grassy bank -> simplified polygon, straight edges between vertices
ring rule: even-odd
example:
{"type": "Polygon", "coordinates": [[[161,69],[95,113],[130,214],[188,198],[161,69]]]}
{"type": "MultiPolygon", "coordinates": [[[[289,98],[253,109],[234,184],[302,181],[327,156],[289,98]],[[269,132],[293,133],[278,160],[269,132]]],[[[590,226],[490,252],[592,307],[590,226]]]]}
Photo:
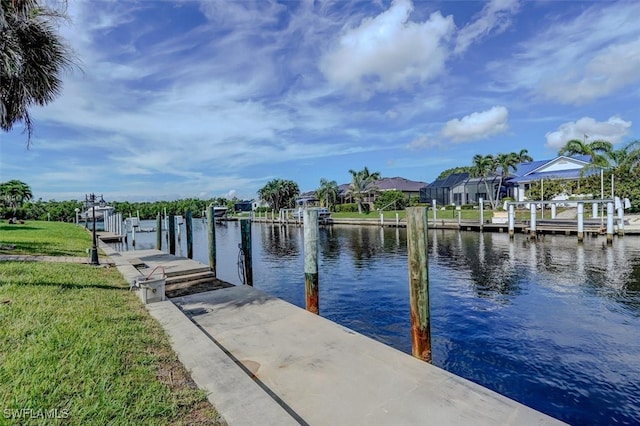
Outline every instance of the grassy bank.
{"type": "MultiPolygon", "coordinates": [[[[168,339],[157,322],[152,319],[115,268],[97,268],[82,264],[22,262],[0,262],[0,406],[0,422],[19,424],[44,422],[46,417],[56,417],[66,424],[220,424],[217,414],[202,392],[197,389],[171,349],[168,339]]],[[[90,234],[69,224],[34,222],[23,225],[0,225],[0,245],[14,245],[22,254],[65,255],[85,255],[85,249],[90,243],[90,234]],[[5,226],[14,227],[6,232],[5,226]]]]}
{"type": "Polygon", "coordinates": [[[56,256],[86,256],[86,249],[91,247],[91,234],[81,227],[66,223],[56,222],[47,222],[29,221],[23,224],[10,225],[5,222],[0,223],[0,254],[32,254],[56,256]],[[16,246],[11,250],[6,250],[4,246],[16,246]]]}

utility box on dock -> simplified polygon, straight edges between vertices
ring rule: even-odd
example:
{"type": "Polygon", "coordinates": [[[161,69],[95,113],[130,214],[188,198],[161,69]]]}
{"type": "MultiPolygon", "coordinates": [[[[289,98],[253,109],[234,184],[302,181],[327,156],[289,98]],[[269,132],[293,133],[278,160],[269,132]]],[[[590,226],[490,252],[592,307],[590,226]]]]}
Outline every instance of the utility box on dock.
{"type": "Polygon", "coordinates": [[[139,292],[139,296],[144,304],[159,302],[165,300],[165,293],[166,277],[161,277],[157,278],[153,277],[141,277],[136,279],[135,286],[139,292]]]}

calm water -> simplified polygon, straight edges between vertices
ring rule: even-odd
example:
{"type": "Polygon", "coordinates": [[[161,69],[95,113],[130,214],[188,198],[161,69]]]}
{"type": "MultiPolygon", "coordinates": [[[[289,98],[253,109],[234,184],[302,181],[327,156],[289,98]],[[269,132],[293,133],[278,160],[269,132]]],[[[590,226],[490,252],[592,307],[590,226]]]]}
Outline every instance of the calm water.
{"type": "MultiPolygon", "coordinates": [[[[518,234],[512,243],[506,234],[485,234],[451,231],[430,231],[429,265],[432,329],[433,364],[572,424],[640,424],[640,237],[628,237],[614,241],[614,247],[603,246],[604,238],[588,239],[578,246],[575,237],[547,236],[541,242],[530,242],[518,234]]],[[[320,315],[410,354],[406,229],[336,226],[320,230],[320,315]]],[[[301,228],[253,224],[252,231],[255,287],[304,308],[303,240],[301,228]]],[[[236,264],[240,234],[239,223],[230,222],[216,227],[218,277],[229,282],[239,283],[236,264]]],[[[198,220],[194,220],[194,259],[207,264],[206,227],[198,220]]],[[[137,249],[155,248],[155,233],[137,233],[137,249]]],[[[183,236],[178,254],[187,254],[183,226],[183,236]]],[[[141,226],[153,227],[153,221],[141,226]]]]}

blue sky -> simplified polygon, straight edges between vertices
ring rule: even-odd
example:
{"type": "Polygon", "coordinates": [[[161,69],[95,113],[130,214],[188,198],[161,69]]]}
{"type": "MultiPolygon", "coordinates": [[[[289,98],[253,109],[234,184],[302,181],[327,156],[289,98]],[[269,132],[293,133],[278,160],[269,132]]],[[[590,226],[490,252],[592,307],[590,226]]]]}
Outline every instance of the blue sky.
{"type": "Polygon", "coordinates": [[[76,54],[80,68],[65,74],[63,94],[49,106],[32,109],[35,128],[31,149],[27,150],[21,124],[9,133],[0,133],[0,181],[19,179],[31,185],[35,199],[83,199],[88,192],[103,194],[107,200],[147,201],[228,196],[250,199],[269,179],[293,179],[303,191],[317,189],[321,177],[343,183],[350,181],[349,169],[377,171],[384,176],[431,182],[445,168],[470,165],[472,155],[527,150],[537,161],[554,157],[562,144],[572,138],[606,139],[618,145],[640,138],[640,1],[596,1],[368,1],[127,1],[72,0],[67,7],[71,20],[59,29],[76,54]]]}

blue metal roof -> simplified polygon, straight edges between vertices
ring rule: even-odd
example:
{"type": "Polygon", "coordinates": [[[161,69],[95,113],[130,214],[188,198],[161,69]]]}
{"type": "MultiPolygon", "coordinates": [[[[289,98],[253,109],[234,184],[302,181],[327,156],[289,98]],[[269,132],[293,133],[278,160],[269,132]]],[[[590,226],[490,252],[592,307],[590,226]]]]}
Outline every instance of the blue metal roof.
{"type": "MultiPolygon", "coordinates": [[[[550,160],[546,160],[536,161],[524,163],[519,163],[516,167],[515,171],[510,173],[510,176],[523,177],[537,169],[542,167],[555,161],[562,156],[550,160]]],[[[564,156],[569,158],[586,163],[590,163],[592,158],[588,155],[576,155],[574,156],[564,156]]]]}
{"type": "Polygon", "coordinates": [[[525,176],[518,177],[510,179],[510,183],[518,183],[536,181],[543,179],[577,179],[581,177],[586,177],[600,172],[596,169],[582,170],[584,169],[571,169],[569,170],[563,170],[546,172],[538,173],[531,173],[525,176]]]}

